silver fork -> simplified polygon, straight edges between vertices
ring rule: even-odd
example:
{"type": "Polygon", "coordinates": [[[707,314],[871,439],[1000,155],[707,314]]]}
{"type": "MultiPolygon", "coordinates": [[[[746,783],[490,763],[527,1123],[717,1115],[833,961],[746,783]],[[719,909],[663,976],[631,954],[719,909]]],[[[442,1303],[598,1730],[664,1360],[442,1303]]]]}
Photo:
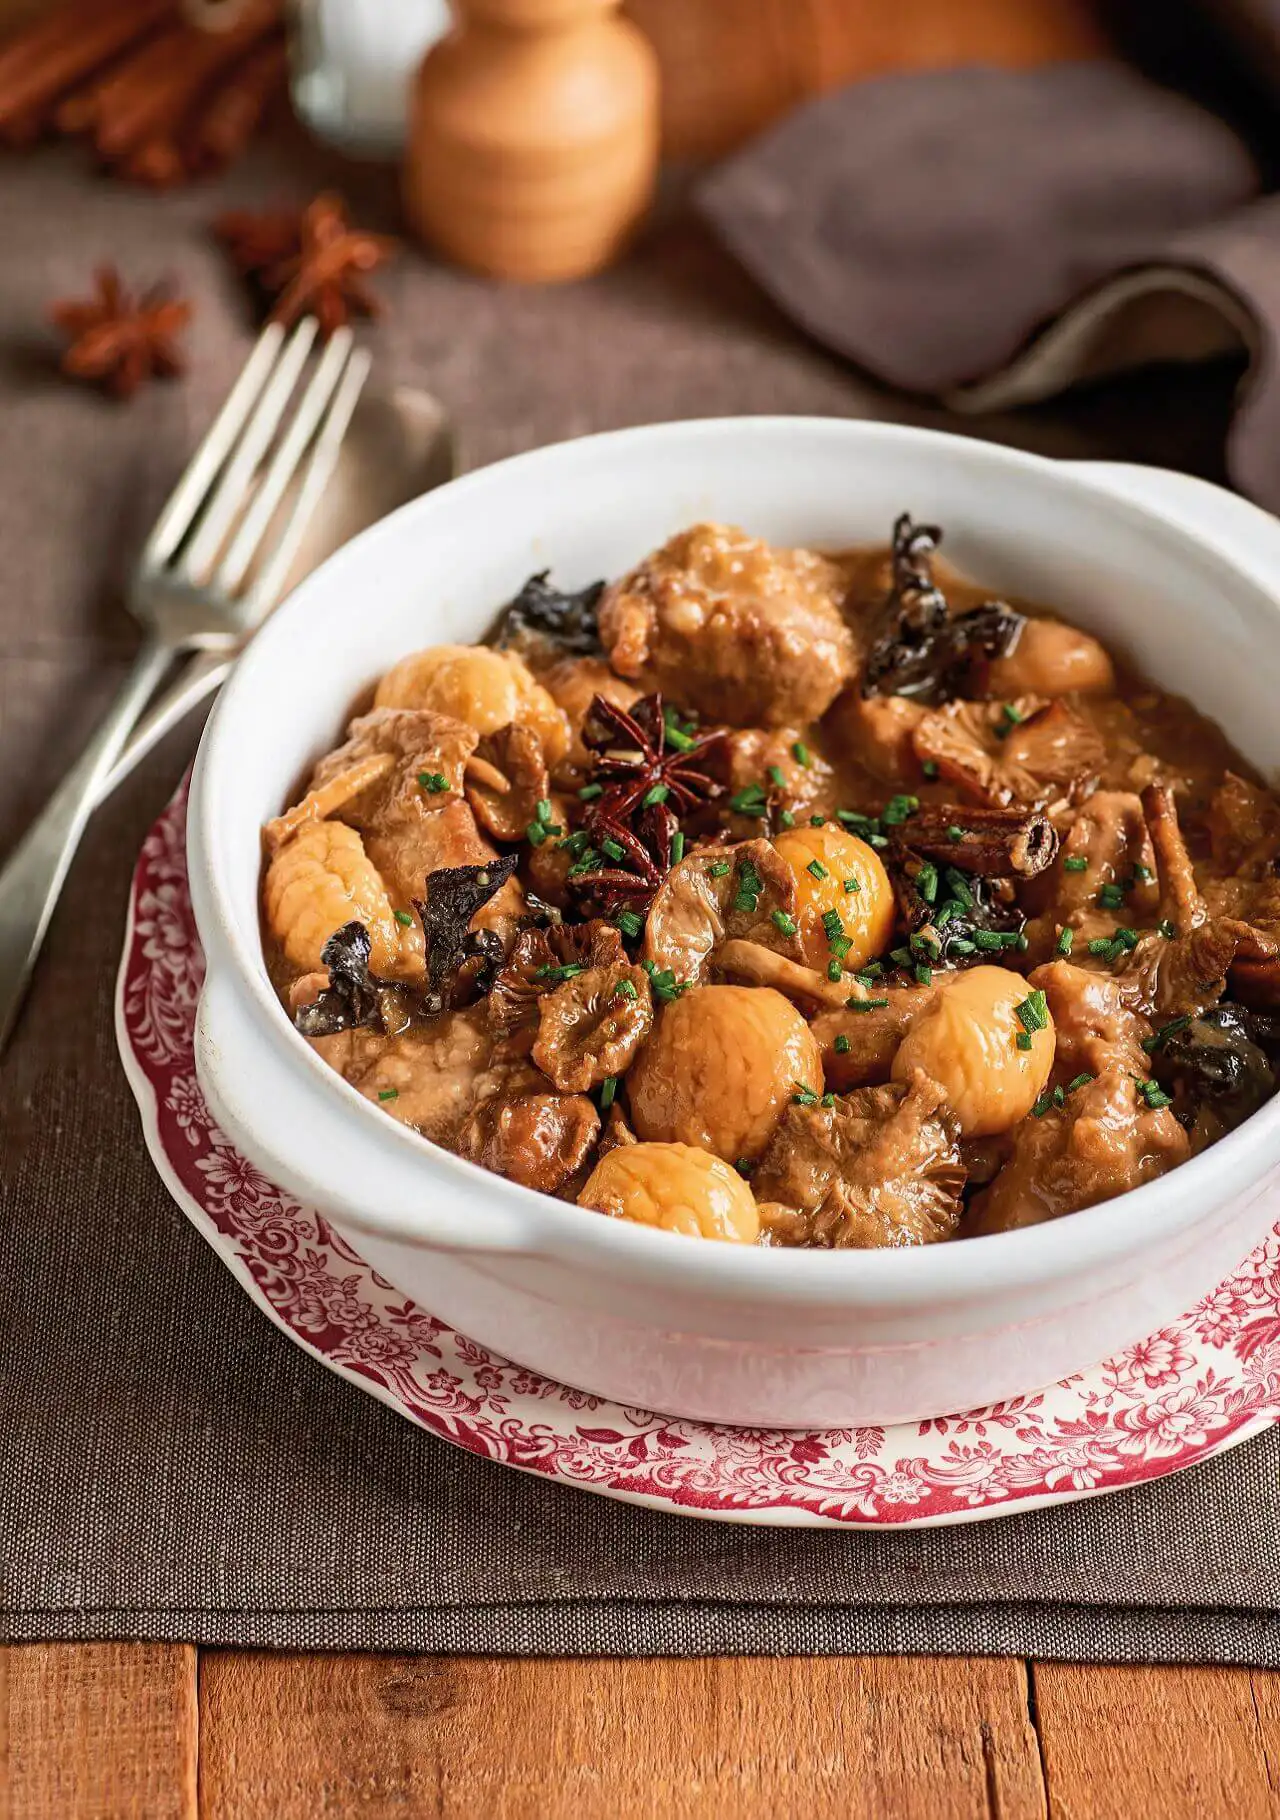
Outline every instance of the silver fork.
{"type": "Polygon", "coordinates": [[[371,361],[346,329],[333,334],[303,391],[292,419],[267,459],[309,355],[318,325],[308,317],[288,336],[275,324],[264,330],[242,373],[163,510],[140,556],[128,588],[127,602],[145,634],[128,677],[87,747],[0,872],[0,1051],[13,1028],[54,907],[102,784],[154,690],[176,657],[192,650],[232,651],[269,611],[332,469],[371,361]],[[268,535],[286,492],[301,469],[297,493],[272,542],[268,535]]]}

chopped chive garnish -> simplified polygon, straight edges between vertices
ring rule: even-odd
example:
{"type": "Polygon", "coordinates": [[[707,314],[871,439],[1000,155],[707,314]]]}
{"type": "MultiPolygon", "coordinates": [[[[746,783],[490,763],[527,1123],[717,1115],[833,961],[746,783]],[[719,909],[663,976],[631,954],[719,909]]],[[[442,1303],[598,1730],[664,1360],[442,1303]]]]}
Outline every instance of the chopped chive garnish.
{"type": "Polygon", "coordinates": [[[796,819],[794,813],[789,810],[782,810],[779,816],[780,825],[785,828],[790,828],[795,826],[796,819]]]}
{"type": "Polygon", "coordinates": [[[947,832],[947,839],[953,844],[957,844],[961,842],[965,839],[965,830],[956,825],[949,825],[947,832]]]}
{"type": "Polygon", "coordinates": [[[866,964],[855,976],[861,983],[868,984],[882,976],[884,970],[881,962],[873,961],[866,964]]]}
{"type": "Polygon", "coordinates": [[[695,742],[691,736],[676,725],[669,719],[666,723],[666,743],[676,751],[685,752],[689,751],[695,742]]]}
{"type": "Polygon", "coordinates": [[[603,794],[603,786],[597,783],[583,786],[577,792],[578,798],[583,801],[593,800],[603,794]]]}
{"type": "Polygon", "coordinates": [[[1068,856],[1063,859],[1063,867],[1065,871],[1077,873],[1086,871],[1088,867],[1088,859],[1082,856],[1068,856]]]}
{"type": "Polygon", "coordinates": [[[860,892],[861,888],[861,881],[855,876],[850,876],[843,881],[843,889],[846,894],[852,894],[860,892]]]}
{"type": "Polygon", "coordinates": [[[1047,1028],[1049,1020],[1046,996],[1043,990],[1038,989],[1031,992],[1026,999],[1015,1006],[1015,1013],[1022,1025],[1025,1032],[1030,1034],[1047,1028]]]}
{"type": "Polygon", "coordinates": [[[1098,905],[1105,909],[1119,909],[1123,904],[1125,893],[1120,885],[1113,883],[1108,883],[1101,887],[1098,894],[1098,905]]]}
{"type": "Polygon", "coordinates": [[[425,790],[430,793],[442,793],[449,789],[448,779],[443,773],[423,771],[417,774],[417,783],[425,790]]]}
{"type": "Polygon", "coordinates": [[[550,825],[552,816],[552,805],[550,799],[541,799],[536,803],[535,814],[536,820],[545,825],[550,825]]]}
{"type": "Polygon", "coordinates": [[[846,826],[856,832],[861,833],[875,831],[878,825],[874,819],[861,812],[843,809],[838,809],[837,818],[846,826]]]}
{"type": "Polygon", "coordinates": [[[872,1010],[886,1008],[889,1003],[888,997],[871,997],[864,999],[851,997],[846,1000],[846,1009],[857,1012],[868,1012],[872,1010]]]}
{"type": "Polygon", "coordinates": [[[1172,1098],[1160,1086],[1158,1082],[1137,1080],[1136,1085],[1138,1093],[1144,1100],[1149,1109],[1156,1110],[1166,1108],[1172,1104],[1172,1098]]]}
{"type": "Polygon", "coordinates": [[[819,881],[825,880],[829,875],[827,868],[816,858],[807,863],[806,869],[812,877],[819,881]]]}
{"type": "Polygon", "coordinates": [[[974,899],[966,879],[955,867],[946,868],[945,878],[948,889],[964,909],[973,909],[974,899]]]}
{"type": "Polygon", "coordinates": [[[810,826],[817,827],[825,826],[826,818],[821,814],[813,814],[810,818],[810,826]]]}
{"type": "Polygon", "coordinates": [[[979,950],[989,952],[1003,949],[1004,945],[1003,935],[998,931],[976,930],[973,937],[974,946],[979,950]]]}
{"type": "Polygon", "coordinates": [[[839,982],[842,976],[842,968],[839,958],[832,958],[827,965],[827,979],[832,982],[839,982]]]}
{"type": "Polygon", "coordinates": [[[1186,1015],[1175,1019],[1161,1027],[1142,1042],[1142,1048],[1148,1053],[1155,1053],[1173,1035],[1188,1027],[1192,1017],[1186,1015]]]}
{"type": "Polygon", "coordinates": [[[621,845],[612,839],[606,839],[601,842],[602,850],[607,856],[616,861],[622,861],[625,857],[625,851],[621,845]]]}
{"type": "Polygon", "coordinates": [[[1177,938],[1177,928],[1170,919],[1166,918],[1160,921],[1157,926],[1157,932],[1165,939],[1172,940],[1177,938]]]}
{"type": "Polygon", "coordinates": [[[791,747],[791,754],[798,764],[806,768],[811,767],[812,759],[810,751],[803,742],[796,740],[791,747]]]}
{"type": "Polygon", "coordinates": [[[654,807],[666,801],[670,793],[668,785],[660,783],[651,787],[642,798],[642,807],[654,807]]]}
{"type": "Polygon", "coordinates": [[[395,909],[394,914],[395,920],[400,924],[404,926],[411,926],[413,921],[412,913],[402,909],[395,909]]]}
{"type": "Polygon", "coordinates": [[[851,1045],[849,1037],[843,1034],[836,1035],[833,1047],[836,1054],[848,1054],[851,1049],[851,1045]]]}
{"type": "Polygon", "coordinates": [[[796,934],[797,925],[792,917],[786,912],[780,909],[775,909],[771,914],[771,919],[777,928],[785,935],[789,937],[796,934]]]}
{"type": "Polygon", "coordinates": [[[818,1095],[806,1085],[798,1081],[793,1081],[792,1103],[803,1106],[812,1106],[818,1102],[818,1095]]]}
{"type": "Polygon", "coordinates": [[[378,1098],[380,1102],[384,1102],[397,1099],[399,1090],[395,1088],[380,1090],[378,1094],[378,1098]]]}
{"type": "Polygon", "coordinates": [[[934,903],[937,895],[939,880],[936,867],[926,862],[920,866],[915,878],[915,885],[922,898],[930,904],[934,903]]]}
{"type": "Polygon", "coordinates": [[[976,944],[972,941],[962,938],[955,938],[950,943],[949,952],[960,955],[968,955],[976,952],[976,944]]]}
{"type": "Polygon", "coordinates": [[[1075,1077],[1067,1084],[1066,1093],[1071,1094],[1092,1081],[1095,1077],[1091,1072],[1083,1071],[1075,1077]]]}
{"type": "Polygon", "coordinates": [[[1071,953],[1074,939],[1074,930],[1070,927],[1064,926],[1059,933],[1056,945],[1056,953],[1061,956],[1066,956],[1071,953]]]}
{"type": "Polygon", "coordinates": [[[889,799],[879,818],[885,826],[898,826],[906,821],[920,809],[919,799],[913,795],[897,794],[889,799]]]}
{"type": "Polygon", "coordinates": [[[536,968],[534,974],[535,978],[564,982],[586,971],[582,963],[569,963],[562,965],[547,964],[536,968]]]}
{"type": "Polygon", "coordinates": [[[787,785],[786,777],[779,766],[773,765],[768,767],[767,774],[776,787],[780,789],[785,789],[787,785]]]}
{"type": "Polygon", "coordinates": [[[1052,1091],[1052,1098],[1055,1106],[1061,1108],[1065,1103],[1065,1092],[1062,1086],[1058,1085],[1052,1091]]]}
{"type": "Polygon", "coordinates": [[[939,774],[939,767],[937,761],[932,759],[923,760],[922,768],[924,776],[931,781],[936,779],[939,774]]]}
{"type": "Polygon", "coordinates": [[[829,1091],[823,1094],[821,1101],[822,1106],[826,1108],[834,1108],[836,1104],[836,1095],[829,1091]]]}
{"type": "Polygon", "coordinates": [[[613,1103],[616,1095],[618,1082],[616,1076],[607,1076],[601,1084],[600,1099],[599,1103],[601,1111],[608,1110],[613,1103]]]}
{"type": "Polygon", "coordinates": [[[568,876],[572,878],[592,871],[598,863],[599,853],[588,845],[578,856],[570,869],[568,876]]]}
{"type": "Polygon", "coordinates": [[[683,859],[685,848],[685,836],[682,830],[678,830],[672,835],[671,846],[671,858],[673,864],[678,863],[683,859]]]}
{"type": "Polygon", "coordinates": [[[1113,944],[1110,938],[1101,937],[1091,939],[1088,944],[1088,952],[1093,955],[1106,956],[1111,956],[1113,951],[1113,944]]]}
{"type": "Polygon", "coordinates": [[[739,1157],[734,1166],[738,1173],[744,1178],[749,1178],[754,1169],[755,1165],[753,1161],[746,1157],[739,1157]]]}
{"type": "Polygon", "coordinates": [[[730,863],[721,861],[711,865],[708,869],[708,876],[714,878],[726,876],[732,869],[730,863]]]}
{"type": "Polygon", "coordinates": [[[924,963],[917,963],[914,968],[914,976],[918,984],[928,987],[932,982],[932,969],[924,963]]]}
{"type": "Polygon", "coordinates": [[[637,989],[631,980],[621,980],[616,986],[614,996],[630,1001],[635,1001],[638,997],[637,989]]]}
{"type": "Polygon", "coordinates": [[[1031,1050],[1033,1040],[1031,1034],[1024,1030],[1018,1032],[1016,1038],[1016,1044],[1019,1050],[1027,1051],[1031,1050]]]}
{"type": "Polygon", "coordinates": [[[891,959],[900,966],[909,966],[913,964],[913,957],[909,946],[902,946],[891,950],[891,959]]]}
{"type": "Polygon", "coordinates": [[[998,738],[1004,739],[1024,718],[1023,714],[1011,703],[1004,703],[1001,708],[1001,719],[995,730],[998,738]]]}
{"type": "Polygon", "coordinates": [[[1144,864],[1138,863],[1133,867],[1135,881],[1142,882],[1149,882],[1154,876],[1152,869],[1144,864]]]}
{"type": "Polygon", "coordinates": [[[1053,1101],[1051,1093],[1045,1090],[1031,1108],[1031,1116],[1037,1119],[1043,1118],[1053,1105],[1053,1101]]]}
{"type": "Polygon", "coordinates": [[[619,913],[615,919],[616,925],[624,935],[633,938],[639,935],[643,928],[643,920],[636,912],[625,910],[619,913]]]}
{"type": "Polygon", "coordinates": [[[729,800],[729,806],[734,812],[755,816],[762,816],[768,812],[763,787],[755,782],[734,794],[729,800]]]}
{"type": "Polygon", "coordinates": [[[551,833],[550,827],[539,821],[533,821],[528,824],[525,832],[530,843],[535,846],[541,846],[551,833]]]}
{"type": "Polygon", "coordinates": [[[733,902],[734,909],[741,912],[754,912],[758,906],[759,897],[763,889],[763,881],[758,871],[750,860],[744,859],[739,867],[738,889],[733,902]]]}
{"type": "Polygon", "coordinates": [[[655,962],[645,961],[641,963],[649,975],[652,988],[661,1003],[669,1003],[689,989],[690,981],[677,981],[672,968],[658,969],[655,962]]]}

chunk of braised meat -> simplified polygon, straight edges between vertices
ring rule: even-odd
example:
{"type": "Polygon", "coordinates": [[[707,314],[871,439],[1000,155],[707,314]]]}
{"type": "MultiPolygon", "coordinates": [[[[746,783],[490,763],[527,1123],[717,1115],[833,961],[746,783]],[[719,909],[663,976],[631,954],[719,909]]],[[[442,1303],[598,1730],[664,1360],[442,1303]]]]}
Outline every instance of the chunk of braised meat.
{"type": "Polygon", "coordinates": [[[1213,861],[1202,886],[1206,905],[1211,915],[1244,921],[1254,933],[1251,941],[1242,945],[1231,970],[1231,988],[1245,1004],[1272,1009],[1280,1007],[1280,805],[1267,792],[1229,772],[1210,804],[1208,821],[1213,861]]]}
{"type": "Polygon", "coordinates": [[[1107,763],[1104,743],[1096,729],[1064,701],[1027,697],[1004,703],[957,701],[929,712],[918,723],[912,740],[919,763],[936,767],[937,775],[972,802],[995,807],[1017,804],[1040,808],[1059,799],[1078,797],[1097,781],[1107,763]]]}
{"type": "Polygon", "coordinates": [[[577,970],[595,971],[626,967],[627,958],[619,930],[598,918],[584,924],[550,923],[542,927],[528,927],[519,932],[505,966],[496,974],[489,996],[489,1021],[496,1035],[507,1038],[522,1027],[532,1028],[538,1024],[541,1000],[577,970]]]}
{"type": "Polygon", "coordinates": [[[1010,1158],[989,1186],[974,1198],[962,1230],[966,1237],[1024,1228],[1103,1202],[1153,1180],[1185,1161],[1191,1152],[1187,1134],[1168,1105],[1151,1106],[1126,1067],[1113,1066],[1065,1095],[1062,1106],[1050,1105],[1039,1118],[1031,1115],[1014,1128],[1010,1158]]]}
{"type": "Polygon", "coordinates": [[[599,1113],[586,1095],[527,1090],[497,1094],[482,1101],[463,1125],[455,1146],[458,1154],[501,1176],[551,1195],[557,1193],[582,1169],[591,1154],[600,1130],[599,1113]]]}
{"type": "Polygon", "coordinates": [[[485,1085],[494,1050],[484,1007],[478,1004],[425,1023],[413,1024],[394,1037],[369,1029],[354,1029],[314,1039],[312,1046],[364,1096],[393,1117],[437,1143],[451,1147],[485,1085]]]}
{"type": "Polygon", "coordinates": [[[1207,818],[1213,865],[1216,872],[1255,880],[1271,871],[1273,862],[1280,850],[1280,804],[1271,793],[1229,771],[1212,798],[1207,818]]]}
{"type": "Polygon", "coordinates": [[[1087,969],[1062,959],[1037,968],[1029,977],[1029,986],[1044,991],[1056,1034],[1054,1082],[1064,1087],[1083,1073],[1098,1075],[1115,1066],[1145,1078],[1149,1064],[1144,1044],[1151,1036],[1152,1024],[1128,1003],[1121,981],[1107,973],[1087,969]]]}
{"type": "Polygon", "coordinates": [[[865,697],[850,689],[837,700],[824,723],[852,759],[877,780],[897,790],[914,788],[925,775],[915,745],[915,735],[930,711],[921,704],[894,695],[865,697]]]}
{"type": "Polygon", "coordinates": [[[267,844],[273,848],[305,822],[339,815],[364,835],[383,835],[402,823],[414,824],[460,796],[465,767],[479,740],[476,731],[449,717],[424,710],[380,708],[352,720],[345,742],[323,757],[315,766],[302,801],[265,826],[267,844]]]}
{"type": "Polygon", "coordinates": [[[619,1102],[615,1099],[606,1117],[597,1149],[597,1159],[616,1149],[627,1147],[636,1144],[638,1140],[627,1119],[619,1102]]]}
{"type": "Polygon", "coordinates": [[[834,1103],[790,1107],[751,1178],[764,1226],[772,1243],[827,1248],[877,1248],[925,1244],[949,1238],[959,1222],[964,1171],[960,1162],[956,1128],[940,1088],[917,1071],[909,1084],[863,1088],[834,1103]]]}
{"type": "Polygon", "coordinates": [[[755,943],[797,960],[802,956],[798,934],[786,935],[774,920],[774,912],[790,917],[796,906],[795,880],[789,867],[769,841],[751,840],[729,847],[701,847],[675,864],[657,890],[646,920],[643,954],[659,971],[670,969],[678,981],[701,980],[717,948],[730,938],[755,943]]]}
{"type": "Polygon", "coordinates": [[[755,728],[730,731],[722,742],[714,765],[725,784],[725,796],[717,806],[720,821],[741,839],[761,832],[761,818],[745,813],[735,814],[731,808],[735,798],[766,800],[772,815],[785,811],[798,815],[818,811],[833,813],[838,801],[838,785],[831,764],[794,728],[769,729],[755,728]]]}
{"type": "Polygon", "coordinates": [[[619,963],[589,968],[565,979],[539,1001],[539,1032],[532,1050],[532,1060],[564,1092],[583,1093],[607,1079],[625,1073],[652,1026],[654,1013],[648,973],[641,966],[619,963]]]}
{"type": "Polygon", "coordinates": [[[602,641],[614,669],[627,678],[646,675],[666,694],[709,719],[739,726],[805,725],[817,721],[854,674],[855,643],[841,612],[846,583],[838,565],[810,551],[776,548],[733,527],[703,523],[679,534],[608,589],[598,612],[602,641]]]}
{"type": "Polygon", "coordinates": [[[1274,1046],[1280,1030],[1274,1019],[1259,1019],[1238,1005],[1223,1003],[1194,1018],[1180,1018],[1160,1028],[1151,1040],[1153,1072],[1160,1085],[1172,1095],[1175,1113],[1190,1133],[1193,1151],[1198,1153],[1238,1126],[1274,1095],[1278,1083],[1270,1060],[1258,1037],[1274,1046]]]}
{"type": "Polygon", "coordinates": [[[466,799],[479,825],[497,840],[512,842],[522,840],[529,825],[535,821],[539,802],[550,799],[550,781],[540,738],[534,729],[519,723],[513,723],[481,739],[468,766],[465,787],[466,799]]]}
{"type": "Polygon", "coordinates": [[[1015,649],[1025,622],[1023,616],[1002,603],[990,601],[953,614],[934,574],[933,559],[942,534],[938,526],[918,525],[904,512],[894,524],[890,563],[890,583],[874,638],[863,665],[862,692],[864,696],[890,695],[936,704],[983,692],[982,680],[992,661],[1015,649]]]}
{"type": "Polygon", "coordinates": [[[867,989],[865,1012],[846,1007],[828,1009],[814,1018],[810,1026],[822,1052],[826,1083],[839,1092],[887,1081],[899,1046],[908,1030],[923,1013],[932,1008],[949,981],[946,974],[936,974],[930,986],[891,986],[867,989]]]}
{"type": "Polygon", "coordinates": [[[1159,890],[1155,870],[1155,855],[1140,797],[1130,792],[1097,790],[1076,810],[1063,836],[1055,862],[1037,878],[1024,897],[1034,913],[1026,928],[1032,962],[1045,959],[1055,951],[1061,928],[1072,930],[1072,953],[1079,959],[1091,939],[1111,938],[1119,922],[1139,926],[1154,921],[1159,913],[1159,890]],[[1117,892],[1121,894],[1117,907],[1106,907],[1106,900],[1117,892]]]}

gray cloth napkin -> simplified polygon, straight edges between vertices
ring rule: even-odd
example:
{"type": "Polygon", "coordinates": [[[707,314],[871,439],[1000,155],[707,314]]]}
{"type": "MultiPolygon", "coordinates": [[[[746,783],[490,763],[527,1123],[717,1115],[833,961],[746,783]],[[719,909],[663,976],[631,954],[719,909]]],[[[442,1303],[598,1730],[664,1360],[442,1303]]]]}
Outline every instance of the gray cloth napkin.
{"type": "MultiPolygon", "coordinates": [[[[302,1354],[257,1311],[168,1199],[150,1165],[115,1053],[111,997],[135,852],[191,755],[191,727],[173,736],[99,812],[76,865],[13,1047],[0,1066],[0,1638],[155,1638],[249,1645],[518,1653],[1003,1652],[1072,1658],[1280,1663],[1280,1437],[1266,1435],[1202,1469],[1125,1494],[974,1526],[891,1533],[790,1532],[705,1523],[611,1503],[478,1461],[421,1432],[302,1354]]],[[[157,200],[97,184],[63,153],[4,167],[10,257],[0,279],[0,851],[72,757],[120,672],[133,636],[111,589],[250,341],[240,296],[205,237],[206,218],[234,196],[300,194],[336,178],[377,226],[394,190],[285,139],[224,185],[157,200]],[[191,378],[117,409],[51,375],[41,319],[49,295],[73,291],[104,255],[141,280],[172,267],[197,299],[191,378]]],[[[384,286],[393,313],[376,336],[380,372],[440,394],[460,418],[472,463],[575,433],[648,418],[766,410],[885,415],[886,401],[782,324],[703,234],[676,221],[625,263],[588,284],[538,293],[487,285],[407,256],[384,286]]],[[[1162,395],[1132,386],[1119,405],[983,423],[1050,452],[1138,459],[1172,451],[1199,468],[1211,452],[1197,419],[1179,435],[1162,395]]],[[[894,404],[897,417],[948,421],[894,404]]]]}
{"type": "MultiPolygon", "coordinates": [[[[1137,365],[1198,362],[1234,351],[1249,360],[1227,446],[1227,470],[1240,489],[1270,508],[1280,508],[1280,196],[1263,194],[1264,178],[1245,138],[1226,120],[1119,63],[1098,62],[1016,71],[968,68],[891,76],[857,84],[805,106],[710,177],[701,188],[701,207],[731,249],[768,293],[813,336],[888,384],[942,398],[956,411],[985,411],[1036,400],[1137,365]]],[[[1247,8],[1222,1],[1223,24],[1263,33],[1280,61],[1280,8],[1261,0],[1247,8]]]]}

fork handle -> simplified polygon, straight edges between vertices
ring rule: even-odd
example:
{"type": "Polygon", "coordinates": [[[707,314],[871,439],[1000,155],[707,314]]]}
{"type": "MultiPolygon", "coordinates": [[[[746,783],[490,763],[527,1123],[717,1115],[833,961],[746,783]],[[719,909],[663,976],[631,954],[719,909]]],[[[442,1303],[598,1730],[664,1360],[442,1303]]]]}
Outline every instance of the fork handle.
{"type": "Polygon", "coordinates": [[[80,757],[0,871],[0,1052],[13,1028],[50,919],[85,826],[104,781],[146,703],[173,658],[174,648],[148,633],[113,704],[80,757]]]}

